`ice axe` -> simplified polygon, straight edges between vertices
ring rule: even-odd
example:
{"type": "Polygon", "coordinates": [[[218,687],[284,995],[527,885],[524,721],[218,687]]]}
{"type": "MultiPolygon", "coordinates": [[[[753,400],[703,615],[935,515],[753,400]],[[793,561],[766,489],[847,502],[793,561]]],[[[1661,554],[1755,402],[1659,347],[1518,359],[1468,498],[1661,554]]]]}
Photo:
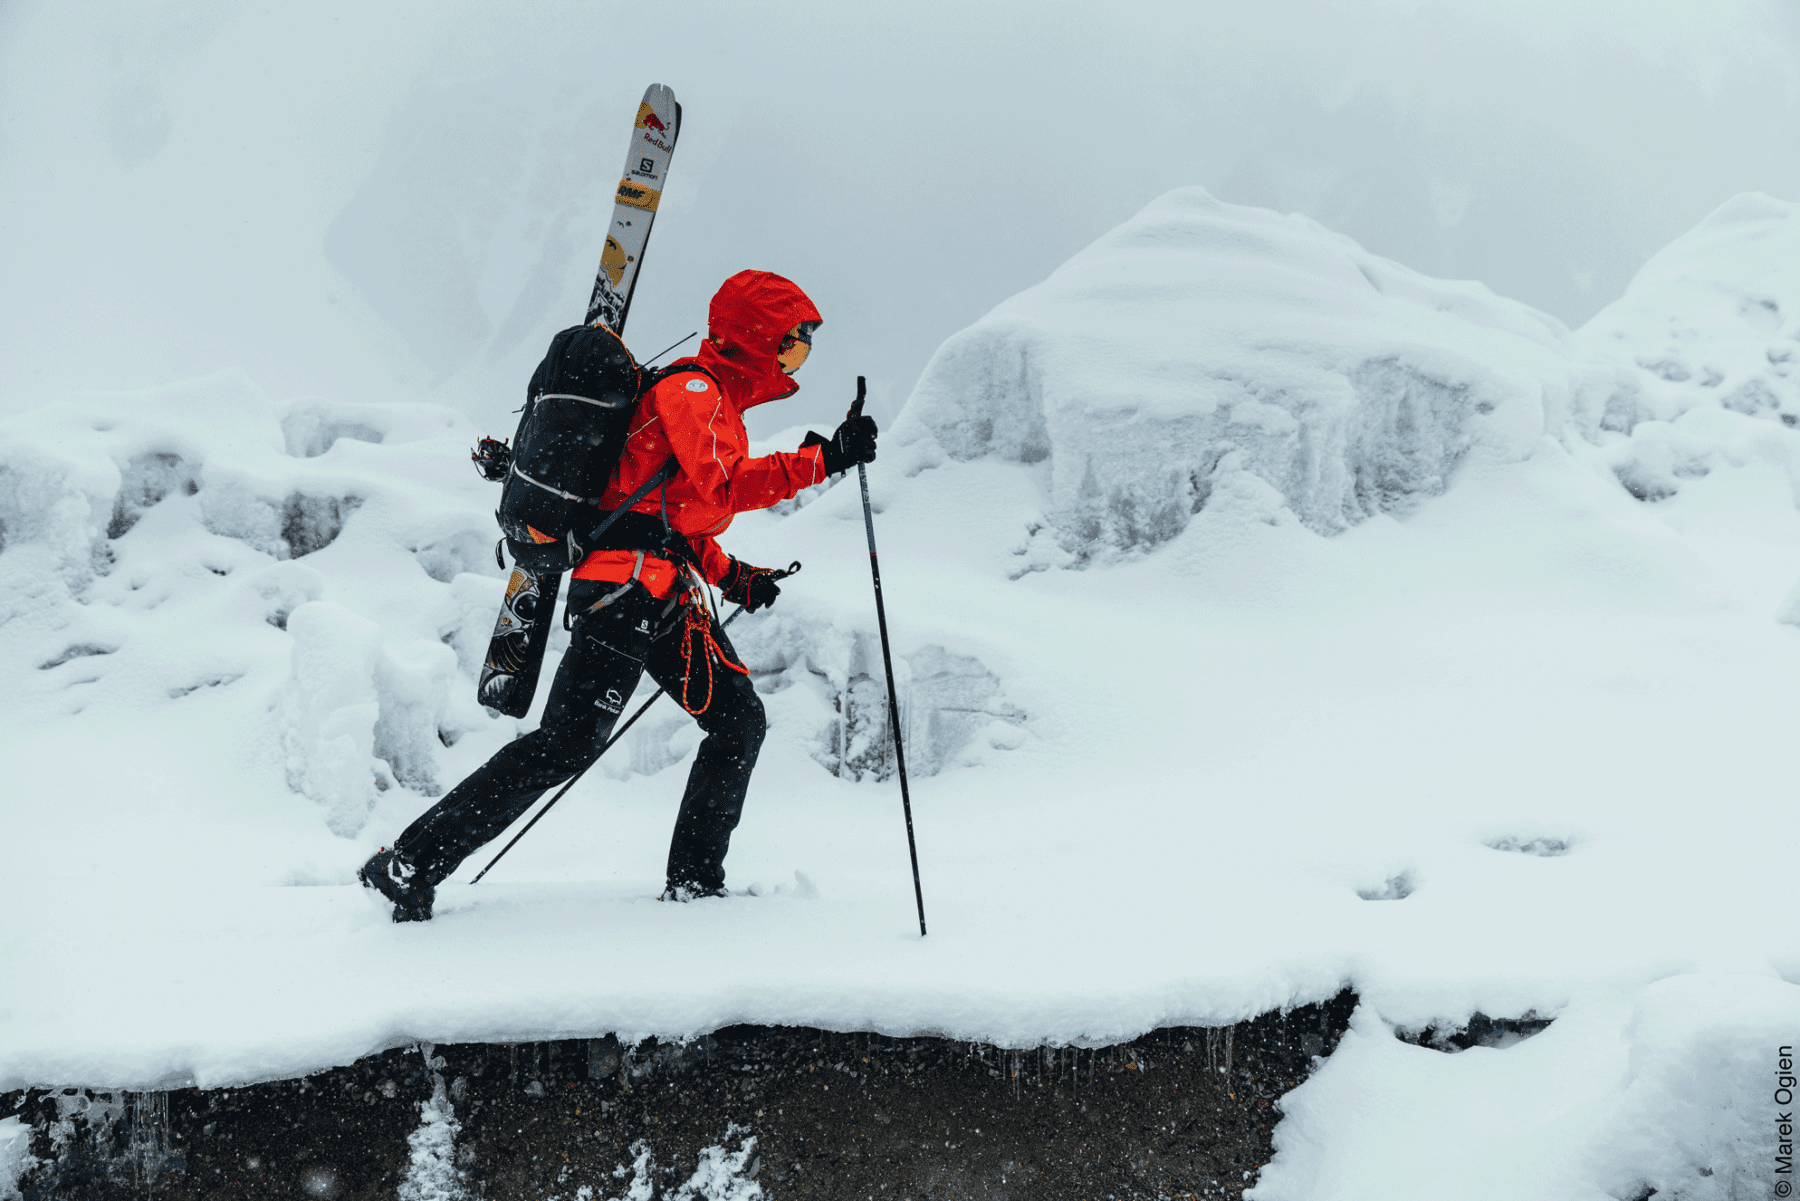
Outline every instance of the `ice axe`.
{"type": "MultiPolygon", "coordinates": [[[[907,778],[896,686],[887,627],[865,463],[857,463],[881,643],[889,703],[890,730],[893,741],[900,784],[921,936],[926,936],[926,924],[907,778]]],[[[866,395],[866,378],[858,375],[856,398],[846,415],[851,419],[861,417],[866,395]]]]}
{"type": "MultiPolygon", "coordinates": [[[[664,695],[666,690],[659,688],[620,728],[614,731],[596,754],[577,772],[560,789],[473,879],[470,884],[478,883],[499,861],[582,777],[644,714],[654,703],[664,695]]],[[[802,566],[799,561],[793,561],[788,568],[771,572],[772,579],[784,579],[799,572],[802,566]]],[[[721,623],[721,628],[727,626],[746,610],[741,605],[721,623]]]]}

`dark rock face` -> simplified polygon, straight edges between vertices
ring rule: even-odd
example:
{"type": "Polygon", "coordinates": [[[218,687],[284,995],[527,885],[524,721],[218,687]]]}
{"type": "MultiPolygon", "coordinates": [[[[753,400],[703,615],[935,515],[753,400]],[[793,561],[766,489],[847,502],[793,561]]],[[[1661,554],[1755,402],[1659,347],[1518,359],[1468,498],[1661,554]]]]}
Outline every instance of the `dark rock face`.
{"type": "Polygon", "coordinates": [[[235,1089],[137,1094],[34,1090],[0,1097],[0,1114],[22,1113],[33,1127],[32,1154],[40,1161],[19,1181],[25,1201],[167,1198],[470,1198],[699,1201],[1014,1198],[1041,1201],[1240,1196],[1270,1157],[1279,1100],[1336,1047],[1356,1000],[1348,990],[1330,1001],[1224,1028],[1170,1028],[1112,1048],[1007,1050],[986,1045],[785,1028],[733,1027],[685,1044],[622,1046],[613,1038],[507,1045],[439,1045],[395,1050],[307,1078],[235,1089]]]}

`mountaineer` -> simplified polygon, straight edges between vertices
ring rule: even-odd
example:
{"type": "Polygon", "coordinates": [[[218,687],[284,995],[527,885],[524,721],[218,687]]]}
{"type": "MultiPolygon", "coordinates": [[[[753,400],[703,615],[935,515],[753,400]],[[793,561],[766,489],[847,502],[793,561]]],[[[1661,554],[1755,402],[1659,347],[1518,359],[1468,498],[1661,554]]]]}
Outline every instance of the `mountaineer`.
{"type": "Polygon", "coordinates": [[[667,467],[674,473],[615,522],[572,572],[568,602],[573,640],[557,671],[540,727],[498,751],[359,869],[361,883],[392,901],[394,921],[430,920],[436,888],[468,855],[497,836],[550,788],[579,771],[599,752],[645,670],[693,715],[704,734],[681,801],[667,861],[665,900],[724,896],[724,861],[765,732],[764,708],[742,663],[706,602],[704,584],[718,585],[725,599],[753,611],[775,602],[777,573],[730,557],[717,542],[736,514],[773,505],[831,476],[875,459],[877,428],[868,416],[849,416],[829,438],[810,432],[798,450],[750,458],[742,412],[799,390],[791,376],[805,362],[822,316],[798,285],[770,272],[743,271],[724,282],[710,304],[707,339],[697,354],[660,371],[636,407],[616,470],[598,501],[604,518],[667,467]]]}

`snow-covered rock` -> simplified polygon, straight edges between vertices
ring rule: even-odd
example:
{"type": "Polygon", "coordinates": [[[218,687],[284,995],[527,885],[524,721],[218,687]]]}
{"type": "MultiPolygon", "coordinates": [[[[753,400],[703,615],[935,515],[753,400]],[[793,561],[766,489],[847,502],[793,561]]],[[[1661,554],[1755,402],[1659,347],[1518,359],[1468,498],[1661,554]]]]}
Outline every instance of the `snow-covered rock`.
{"type": "Polygon", "coordinates": [[[1615,375],[1602,420],[1605,431],[1625,436],[1607,440],[1606,460],[1631,494],[1650,502],[1666,499],[1721,466],[1767,465],[1787,476],[1800,496],[1800,442],[1789,435],[1800,422],[1800,204],[1749,192],[1732,198],[1646,263],[1622,297],[1601,311],[1576,334],[1576,344],[1587,354],[1610,361],[1615,375]]]}
{"type": "MultiPolygon", "coordinates": [[[[0,632],[12,657],[15,691],[70,717],[95,706],[102,720],[120,723],[219,694],[233,718],[212,733],[226,747],[279,743],[263,766],[279,768],[291,788],[322,805],[331,832],[354,836],[383,791],[395,788],[436,796],[446,744],[467,730],[493,725],[453,681],[479,620],[491,621],[498,571],[488,549],[491,519],[479,480],[448,467],[472,433],[463,418],[436,405],[275,403],[241,377],[228,374],[149,393],[84,398],[0,422],[0,632]]],[[[209,708],[184,723],[198,752],[221,713],[209,708]]]]}
{"type": "Polygon", "coordinates": [[[1712,406],[1791,426],[1800,424],[1800,203],[1747,192],[1727,200],[1691,230],[1652,256],[1634,277],[1623,296],[1600,311],[1576,334],[1577,341],[1619,363],[1618,381],[1604,408],[1605,428],[1627,433],[1644,421],[1670,422],[1697,406],[1712,406]]]}
{"type": "Polygon", "coordinates": [[[1319,533],[1335,533],[1379,513],[1403,513],[1444,488],[1469,454],[1516,461],[1530,454],[1541,434],[1596,422],[1605,374],[1572,355],[1560,322],[1476,284],[1433,280],[1371,253],[1308,219],[1222,203],[1198,187],[1171,192],[946,343],[933,359],[901,421],[923,426],[956,461],[987,456],[1044,467],[1045,536],[1060,548],[1038,547],[1034,566],[1155,547],[1172,539],[1209,503],[1252,509],[1268,521],[1297,518],[1319,533]]]}

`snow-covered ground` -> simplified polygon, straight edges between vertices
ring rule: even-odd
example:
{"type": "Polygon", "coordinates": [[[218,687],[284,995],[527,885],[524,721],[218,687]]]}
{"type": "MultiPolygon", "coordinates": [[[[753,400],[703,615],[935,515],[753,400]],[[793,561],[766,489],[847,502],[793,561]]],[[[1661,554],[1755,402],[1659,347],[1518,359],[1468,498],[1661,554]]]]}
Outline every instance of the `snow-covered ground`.
{"type": "Polygon", "coordinates": [[[887,438],[870,480],[902,686],[929,937],[918,937],[898,794],[881,741],[884,699],[855,481],[739,522],[726,545],[752,562],[806,564],[774,610],[732,627],[764,690],[772,727],[729,862],[729,901],[657,904],[666,840],[697,732],[666,700],[478,887],[479,854],[441,890],[437,921],[396,927],[350,883],[357,864],[526,723],[486,716],[472,682],[499,597],[490,490],[463,458],[479,429],[435,406],[270,397],[229,373],[151,392],[74,398],[0,423],[0,744],[12,779],[0,817],[0,1084],[220,1085],[303,1072],[406,1041],[692,1034],[737,1021],[944,1035],[1018,1045],[1119,1040],[1164,1024],[1219,1024],[1355,987],[1364,1002],[1338,1054],[1290,1097],[1257,1198],[1745,1196],[1776,1182],[1778,1048],[1800,1041],[1800,946],[1788,928],[1800,634],[1800,205],[1740,196],[1650,262],[1625,296],[1578,333],[1478,285],[1428,280],[1304,219],[1225,205],[1194,189],[1170,194],[945,345],[887,438]],[[1555,1019],[1525,1041],[1450,1054],[1395,1037],[1479,1014],[1555,1019]]]}

